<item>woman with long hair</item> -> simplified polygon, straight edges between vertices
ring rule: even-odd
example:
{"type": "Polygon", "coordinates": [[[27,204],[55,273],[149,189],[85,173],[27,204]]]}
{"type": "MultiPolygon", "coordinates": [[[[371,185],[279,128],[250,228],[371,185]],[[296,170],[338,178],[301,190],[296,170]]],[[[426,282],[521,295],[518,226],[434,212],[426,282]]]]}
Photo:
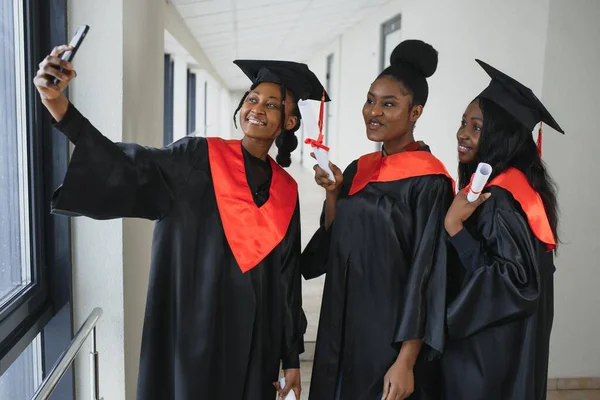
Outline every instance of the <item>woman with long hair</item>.
{"type": "Polygon", "coordinates": [[[538,400],[546,398],[549,345],[553,316],[553,254],[558,242],[558,211],[555,186],[541,158],[541,129],[537,147],[531,132],[538,122],[544,122],[562,134],[562,130],[533,92],[512,78],[483,62],[476,60],[491,77],[490,85],[467,107],[457,134],[459,165],[459,186],[462,190],[456,197],[445,218],[445,228],[460,259],[453,271],[462,274],[462,284],[447,310],[448,339],[442,360],[445,399],[494,400],[538,400]],[[479,162],[490,164],[493,172],[484,191],[475,202],[469,202],[465,194],[479,162]]]}

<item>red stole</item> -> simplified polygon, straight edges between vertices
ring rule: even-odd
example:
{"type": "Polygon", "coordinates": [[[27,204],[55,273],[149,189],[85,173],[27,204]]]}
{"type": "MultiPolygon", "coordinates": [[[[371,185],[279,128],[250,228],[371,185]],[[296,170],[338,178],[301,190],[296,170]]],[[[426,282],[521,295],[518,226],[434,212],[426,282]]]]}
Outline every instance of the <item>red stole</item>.
{"type": "MultiPolygon", "coordinates": [[[[490,181],[485,187],[498,186],[508,191],[521,206],[527,218],[528,223],[534,234],[539,240],[545,244],[547,251],[556,250],[556,242],[540,195],[532,188],[524,174],[519,170],[515,168],[509,168],[490,181]]],[[[470,184],[465,188],[465,192],[469,190],[470,184]]]]}
{"type": "Polygon", "coordinates": [[[369,182],[387,182],[428,175],[443,175],[449,178],[452,182],[453,192],[455,191],[455,182],[449,174],[442,162],[430,153],[426,151],[406,151],[390,155],[384,157],[380,151],[364,155],[358,159],[357,171],[350,188],[349,195],[353,195],[362,190],[369,182]]]}
{"type": "Polygon", "coordinates": [[[266,257],[283,239],[286,234],[297,203],[298,189],[297,184],[294,179],[269,157],[272,170],[272,176],[268,201],[259,208],[255,203],[247,181],[241,142],[237,140],[225,140],[218,138],[207,138],[209,160],[213,184],[218,208],[226,238],[234,256],[242,272],[246,272],[252,269],[266,257]]]}

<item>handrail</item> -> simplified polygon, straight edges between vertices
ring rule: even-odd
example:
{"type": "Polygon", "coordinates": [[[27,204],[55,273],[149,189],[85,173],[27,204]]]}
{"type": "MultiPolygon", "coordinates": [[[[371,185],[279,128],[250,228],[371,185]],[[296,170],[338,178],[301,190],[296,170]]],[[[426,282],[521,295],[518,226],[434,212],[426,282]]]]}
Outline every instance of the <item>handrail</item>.
{"type": "Polygon", "coordinates": [[[90,365],[92,374],[91,379],[91,391],[93,400],[99,400],[97,370],[96,329],[96,325],[101,316],[103,311],[100,307],[96,307],[92,311],[84,323],[77,332],[69,345],[61,355],[32,398],[32,400],[47,400],[53,392],[60,381],[77,356],[88,336],[92,333],[92,348],[90,365]]]}

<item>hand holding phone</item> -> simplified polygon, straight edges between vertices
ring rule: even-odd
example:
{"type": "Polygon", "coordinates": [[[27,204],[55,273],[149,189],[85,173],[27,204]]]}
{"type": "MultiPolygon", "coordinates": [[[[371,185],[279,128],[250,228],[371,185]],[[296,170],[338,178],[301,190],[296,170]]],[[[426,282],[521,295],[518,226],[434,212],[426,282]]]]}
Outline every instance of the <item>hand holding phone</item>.
{"type": "MultiPolygon", "coordinates": [[[[75,34],[71,40],[69,44],[71,50],[68,50],[61,54],[61,59],[64,61],[71,62],[82,43],[87,34],[89,30],[89,25],[81,25],[77,30],[75,34]]],[[[59,85],[59,80],[55,77],[52,82],[56,85],[59,85]]],[[[64,72],[64,69],[62,67],[58,70],[61,72],[64,72]]]]}

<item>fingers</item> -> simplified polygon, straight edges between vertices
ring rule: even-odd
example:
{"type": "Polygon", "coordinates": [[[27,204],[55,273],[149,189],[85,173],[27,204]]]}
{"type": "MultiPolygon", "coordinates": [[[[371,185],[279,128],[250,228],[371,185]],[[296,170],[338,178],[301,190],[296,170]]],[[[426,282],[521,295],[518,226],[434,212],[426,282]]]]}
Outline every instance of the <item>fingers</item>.
{"type": "Polygon", "coordinates": [[[387,396],[387,400],[397,400],[399,393],[398,388],[390,382],[389,387],[389,391],[387,396]]]}
{"type": "Polygon", "coordinates": [[[316,183],[320,186],[327,187],[336,184],[329,178],[329,174],[322,169],[316,164],[313,168],[315,172],[315,179],[316,183]]]}
{"type": "Polygon", "coordinates": [[[316,159],[316,157],[313,151],[312,153],[311,151],[310,156],[314,159],[316,159]]]}
{"type": "Polygon", "coordinates": [[[471,203],[471,207],[476,208],[484,202],[490,197],[491,197],[491,193],[483,193],[473,202],[471,203]]]}
{"type": "Polygon", "coordinates": [[[329,162],[329,167],[334,174],[334,175],[339,176],[337,175],[341,176],[343,174],[341,170],[334,164],[331,162],[329,162]]]}
{"type": "Polygon", "coordinates": [[[75,73],[72,70],[70,71],[61,72],[60,70],[49,64],[47,64],[39,71],[41,72],[51,79],[54,78],[58,79],[61,82],[67,82],[71,80],[75,73]]]}
{"type": "Polygon", "coordinates": [[[61,55],[63,53],[68,50],[72,50],[72,47],[68,45],[60,45],[62,46],[58,46],[54,47],[50,54],[50,56],[57,57],[61,55]]]}
{"type": "Polygon", "coordinates": [[[388,398],[389,393],[390,389],[390,383],[388,379],[386,378],[384,378],[384,382],[383,391],[382,400],[387,400],[388,398]]]}
{"type": "Polygon", "coordinates": [[[61,68],[67,71],[69,71],[73,70],[73,64],[70,62],[63,60],[57,56],[49,55],[39,64],[39,68],[42,69],[49,65],[55,68],[61,68]]]}
{"type": "Polygon", "coordinates": [[[42,90],[60,91],[60,86],[56,85],[49,79],[44,75],[40,76],[41,75],[37,75],[34,79],[34,85],[38,88],[42,90]]]}

